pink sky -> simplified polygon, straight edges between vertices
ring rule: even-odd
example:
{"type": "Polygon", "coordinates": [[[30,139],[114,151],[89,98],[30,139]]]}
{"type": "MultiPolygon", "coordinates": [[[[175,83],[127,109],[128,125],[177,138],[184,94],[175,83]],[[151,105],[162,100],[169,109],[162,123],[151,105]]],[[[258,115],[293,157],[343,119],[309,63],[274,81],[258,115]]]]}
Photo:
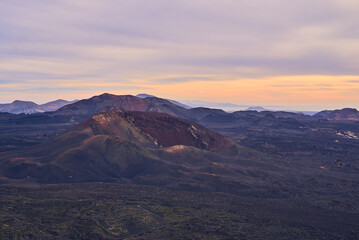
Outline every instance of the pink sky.
{"type": "Polygon", "coordinates": [[[0,103],[10,102],[16,99],[31,100],[41,103],[59,98],[68,99],[79,99],[106,92],[117,94],[131,94],[146,93],[179,100],[197,100],[217,102],[230,102],[243,105],[284,106],[295,108],[315,109],[351,107],[359,107],[359,2],[355,0],[286,1],[282,0],[252,1],[226,0],[222,1],[206,0],[152,0],[110,1],[91,0],[83,1],[57,0],[51,1],[39,0],[29,1],[21,0],[17,1],[3,0],[0,4],[0,103]]]}

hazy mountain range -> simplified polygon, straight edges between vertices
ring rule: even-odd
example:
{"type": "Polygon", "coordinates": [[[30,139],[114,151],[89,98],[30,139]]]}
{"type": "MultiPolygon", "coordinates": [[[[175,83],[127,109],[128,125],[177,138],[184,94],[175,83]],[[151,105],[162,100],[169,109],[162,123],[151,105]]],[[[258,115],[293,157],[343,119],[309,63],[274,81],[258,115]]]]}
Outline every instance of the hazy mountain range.
{"type": "Polygon", "coordinates": [[[24,101],[16,100],[11,103],[4,104],[0,104],[0,112],[5,112],[17,114],[20,113],[24,113],[29,114],[34,113],[49,112],[54,111],[66,105],[76,102],[77,100],[72,101],[68,101],[60,99],[58,100],[53,101],[43,104],[39,105],[33,102],[29,101],[24,101]]]}
{"type": "Polygon", "coordinates": [[[32,118],[31,119],[41,118],[41,122],[47,120],[54,122],[68,121],[67,117],[76,122],[84,120],[102,111],[114,109],[121,109],[129,111],[138,111],[161,112],[167,113],[175,116],[193,121],[204,122],[233,122],[240,116],[250,114],[260,116],[265,116],[269,114],[277,118],[282,118],[284,117],[305,120],[316,120],[320,119],[333,120],[354,120],[359,119],[358,110],[346,108],[341,110],[324,110],[313,115],[301,112],[283,111],[272,111],[259,107],[255,107],[240,111],[230,112],[226,112],[221,109],[215,109],[203,107],[189,108],[178,102],[173,100],[159,98],[151,95],[142,94],[138,97],[130,95],[114,95],[106,93],[101,95],[92,97],[88,99],[71,101],[59,100],[47,103],[48,104],[38,105],[32,102],[20,101],[17,100],[10,104],[1,104],[0,108],[2,112],[17,113],[43,113],[43,115],[33,115],[22,119],[32,118]]]}
{"type": "MultiPolygon", "coordinates": [[[[168,99],[164,99],[172,103],[187,109],[191,108],[191,106],[184,104],[174,100],[168,99]]],[[[157,98],[156,96],[147,94],[139,94],[135,96],[141,98],[155,97],[157,98]]]]}
{"type": "MultiPolygon", "coordinates": [[[[201,101],[185,101],[184,100],[185,104],[175,100],[169,99],[163,99],[171,103],[186,109],[197,108],[209,108],[220,109],[225,111],[231,113],[238,111],[256,111],[260,112],[264,111],[277,112],[287,112],[300,113],[308,115],[314,115],[318,113],[317,111],[303,111],[285,110],[287,111],[279,110],[272,110],[272,109],[259,106],[237,105],[238,104],[226,103],[209,102],[201,101]]],[[[16,100],[14,102],[5,104],[0,104],[0,112],[5,112],[17,114],[20,113],[27,113],[25,114],[48,112],[55,111],[66,105],[77,102],[79,100],[68,101],[60,99],[39,105],[35,103],[30,101],[26,101],[16,100]]],[[[135,96],[142,99],[149,98],[155,98],[162,99],[155,96],[147,94],[139,94],[135,96]]],[[[320,116],[324,116],[322,113],[320,116]]]]}

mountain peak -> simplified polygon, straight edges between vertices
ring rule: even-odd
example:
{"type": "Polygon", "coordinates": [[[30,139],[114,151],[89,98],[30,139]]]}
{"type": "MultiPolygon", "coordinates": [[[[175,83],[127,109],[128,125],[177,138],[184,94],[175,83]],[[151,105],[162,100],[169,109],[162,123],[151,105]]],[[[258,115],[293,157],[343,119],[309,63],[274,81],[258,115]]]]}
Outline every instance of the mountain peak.
{"type": "Polygon", "coordinates": [[[114,99],[118,98],[118,95],[116,95],[108,93],[105,93],[101,94],[97,96],[95,96],[89,99],[98,99],[96,98],[105,99],[114,99]]]}
{"type": "Polygon", "coordinates": [[[10,104],[15,104],[20,105],[18,104],[29,105],[37,105],[37,104],[31,101],[16,100],[14,101],[10,104]]]}
{"type": "Polygon", "coordinates": [[[16,100],[11,103],[5,104],[0,104],[0,112],[7,112],[15,114],[24,113],[29,114],[31,113],[44,112],[40,109],[39,108],[40,106],[33,102],[29,101],[26,101],[16,100]]]}

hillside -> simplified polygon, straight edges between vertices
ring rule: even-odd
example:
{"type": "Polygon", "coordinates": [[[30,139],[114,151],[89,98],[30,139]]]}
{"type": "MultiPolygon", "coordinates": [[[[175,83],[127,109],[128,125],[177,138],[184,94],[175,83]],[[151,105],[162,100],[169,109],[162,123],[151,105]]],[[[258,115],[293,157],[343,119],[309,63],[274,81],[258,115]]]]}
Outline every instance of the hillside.
{"type": "MultiPolygon", "coordinates": [[[[45,183],[64,182],[109,181],[121,178],[141,178],[149,174],[169,176],[178,175],[181,168],[181,163],[170,163],[171,159],[162,158],[169,150],[170,155],[174,153],[172,147],[178,146],[184,151],[190,151],[203,161],[213,152],[225,156],[235,155],[239,152],[237,145],[228,139],[197,124],[162,113],[132,112],[117,110],[111,110],[96,115],[46,143],[33,147],[24,155],[3,157],[1,166],[3,176],[14,179],[24,179],[28,178],[45,183]],[[194,153],[192,148],[197,149],[194,153]]],[[[216,158],[214,154],[211,158],[216,158]]]]}

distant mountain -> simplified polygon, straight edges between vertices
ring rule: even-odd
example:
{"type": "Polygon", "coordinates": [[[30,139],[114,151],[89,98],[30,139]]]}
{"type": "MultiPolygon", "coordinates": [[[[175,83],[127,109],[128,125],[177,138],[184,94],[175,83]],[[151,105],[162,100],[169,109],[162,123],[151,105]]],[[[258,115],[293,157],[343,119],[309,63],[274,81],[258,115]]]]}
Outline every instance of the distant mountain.
{"type": "Polygon", "coordinates": [[[15,100],[14,102],[6,104],[0,104],[0,112],[5,112],[17,114],[20,113],[25,113],[29,114],[32,113],[43,112],[40,108],[40,106],[33,102],[29,101],[25,101],[15,100]]]}
{"type": "Polygon", "coordinates": [[[295,113],[300,115],[304,114],[305,115],[309,115],[311,116],[319,112],[317,111],[306,111],[288,110],[278,110],[268,109],[260,106],[256,106],[254,107],[250,107],[244,110],[245,111],[253,111],[264,112],[262,111],[271,112],[280,112],[285,113],[283,112],[290,113],[295,113]]]}
{"type": "Polygon", "coordinates": [[[226,112],[220,109],[214,109],[201,107],[189,109],[184,108],[164,99],[153,97],[141,98],[129,95],[114,95],[106,93],[69,104],[53,112],[49,112],[23,115],[3,115],[0,120],[9,126],[29,125],[30,124],[34,126],[33,130],[34,134],[43,131],[44,125],[49,124],[50,129],[55,127],[53,131],[60,132],[101,112],[105,112],[112,109],[119,109],[129,111],[139,111],[165,113],[201,124],[214,129],[220,124],[239,124],[247,122],[249,123],[253,121],[253,117],[257,119],[269,115],[279,118],[291,118],[311,121],[316,119],[310,116],[301,114],[286,112],[274,112],[264,111],[260,112],[250,111],[242,111],[231,113],[226,112]]]}
{"type": "Polygon", "coordinates": [[[342,120],[359,121],[359,112],[357,109],[353,108],[343,108],[345,109],[337,110],[328,110],[322,111],[318,113],[313,115],[313,117],[318,119],[335,120],[342,120]]]}
{"type": "Polygon", "coordinates": [[[155,97],[157,96],[146,94],[140,94],[136,95],[136,97],[143,98],[151,97],[155,97]]]}
{"type": "Polygon", "coordinates": [[[240,105],[229,103],[211,102],[203,101],[187,100],[182,102],[186,103],[185,104],[193,108],[199,107],[214,108],[218,109],[222,109],[227,112],[232,112],[236,111],[243,110],[249,107],[248,105],[240,105]]]}
{"type": "Polygon", "coordinates": [[[57,100],[40,105],[40,109],[45,112],[50,112],[55,111],[62,107],[67,105],[70,104],[77,102],[78,100],[69,101],[61,99],[59,99],[57,100]]]}
{"type": "Polygon", "coordinates": [[[312,121],[317,120],[311,117],[313,116],[303,114],[303,113],[290,112],[282,111],[271,111],[267,110],[265,111],[237,111],[232,113],[232,115],[236,117],[236,119],[240,120],[241,121],[253,121],[252,117],[255,117],[256,119],[260,118],[262,122],[263,121],[273,121],[273,119],[294,119],[302,121],[312,121]]]}
{"type": "Polygon", "coordinates": [[[319,112],[317,111],[288,111],[290,112],[294,112],[299,114],[303,114],[312,116],[317,113],[319,112]]]}
{"type": "Polygon", "coordinates": [[[269,111],[269,110],[264,108],[260,106],[255,106],[257,107],[250,107],[245,110],[248,111],[259,111],[257,112],[265,111],[269,111]]]}
{"type": "MultiPolygon", "coordinates": [[[[163,99],[166,100],[181,107],[188,109],[192,108],[189,106],[174,100],[168,99],[163,99]]],[[[136,96],[136,97],[143,98],[159,98],[155,96],[154,95],[144,94],[139,94],[137,95],[136,96]]]]}
{"type": "Polygon", "coordinates": [[[52,115],[55,116],[71,116],[78,121],[81,121],[91,117],[92,116],[99,113],[114,109],[119,109],[129,111],[159,112],[166,113],[176,116],[182,115],[181,111],[187,111],[183,108],[166,100],[158,98],[152,97],[145,98],[141,98],[130,95],[116,95],[106,93],[87,99],[81,100],[75,103],[67,105],[54,112],[52,115]]]}
{"type": "Polygon", "coordinates": [[[14,102],[6,104],[0,104],[0,112],[6,112],[15,114],[24,113],[28,114],[37,113],[47,112],[54,111],[68,104],[70,104],[76,102],[77,100],[73,101],[69,101],[58,99],[60,100],[53,101],[45,104],[39,105],[33,102],[29,101],[25,101],[15,100],[14,102]]]}
{"type": "Polygon", "coordinates": [[[101,95],[79,101],[75,103],[67,105],[50,114],[49,120],[54,121],[68,121],[70,118],[76,122],[79,122],[91,117],[93,115],[113,109],[119,109],[129,111],[137,111],[152,112],[167,113],[177,117],[194,121],[199,122],[203,120],[206,121],[206,117],[211,117],[210,121],[214,121],[215,117],[219,121],[225,120],[226,123],[228,121],[227,117],[232,118],[229,113],[227,113],[220,109],[200,108],[187,109],[182,107],[167,100],[155,97],[140,98],[130,95],[114,95],[106,93],[101,95]]]}

